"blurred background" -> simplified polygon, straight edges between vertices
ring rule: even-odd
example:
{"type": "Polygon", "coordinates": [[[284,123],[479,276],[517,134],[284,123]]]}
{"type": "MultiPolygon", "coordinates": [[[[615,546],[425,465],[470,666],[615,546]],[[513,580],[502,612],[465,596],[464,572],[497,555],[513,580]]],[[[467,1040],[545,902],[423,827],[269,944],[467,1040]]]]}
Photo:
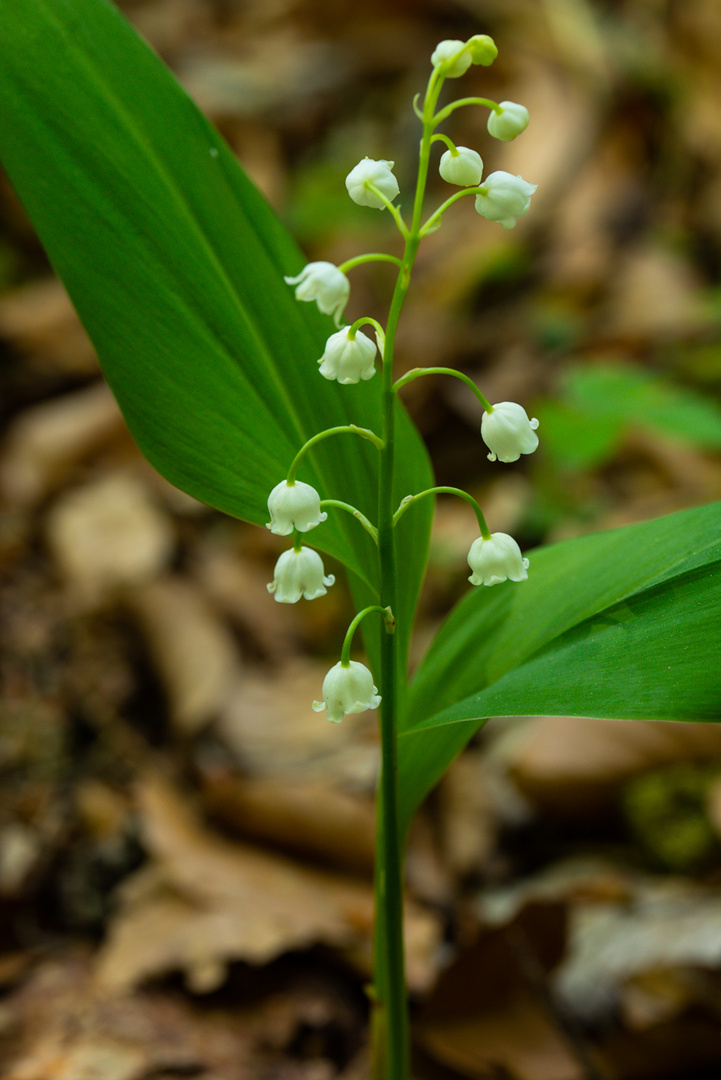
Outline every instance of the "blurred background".
{"type": "MultiPolygon", "coordinates": [[[[309,709],[348,621],[349,600],[341,584],[312,605],[276,606],[264,590],[282,545],[268,533],[222,517],[169,486],[141,459],[101,378],[95,355],[9,184],[0,180],[0,636],[0,1062],[8,1080],[120,1080],[182,1075],[211,1080],[361,1080],[365,1075],[376,742],[371,713],[331,727],[309,709]]],[[[484,220],[462,199],[422,246],[398,341],[398,369],[441,364],[468,372],[492,401],[519,400],[540,422],[540,451],[513,466],[491,468],[485,459],[477,401],[456,380],[417,379],[403,394],[433,456],[439,483],[463,486],[480,499],[492,530],[512,532],[524,548],[721,499],[721,10],[718,0],[323,0],[125,0],[119,5],[223,134],[308,256],[339,263],[363,251],[400,249],[390,216],[351,203],[343,179],[362,156],[393,159],[408,208],[419,138],[411,102],[428,80],[430,55],[439,40],[489,33],[500,47],[497,62],[446,84],[445,97],[478,95],[527,105],[529,129],[510,145],[489,139],[482,108],[458,109],[442,130],[481,153],[488,172],[503,168],[538,185],[529,213],[511,232],[484,220]]],[[[409,850],[408,951],[419,1080],[645,1080],[718,1077],[721,1056],[721,728],[523,717],[490,724],[451,770],[418,819],[409,850]]],[[[418,623],[416,658],[467,583],[465,556],[477,530],[464,504],[440,501],[418,623]]],[[[393,279],[387,265],[355,269],[349,317],[385,317],[393,279]]],[[[432,207],[449,193],[432,168],[428,199],[432,207]]]]}

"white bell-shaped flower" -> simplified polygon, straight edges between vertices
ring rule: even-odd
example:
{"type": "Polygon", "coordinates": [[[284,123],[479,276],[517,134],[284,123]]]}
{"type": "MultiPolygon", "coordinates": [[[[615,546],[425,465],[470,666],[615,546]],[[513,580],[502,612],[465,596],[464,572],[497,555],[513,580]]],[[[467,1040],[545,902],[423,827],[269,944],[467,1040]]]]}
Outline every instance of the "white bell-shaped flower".
{"type": "Polygon", "coordinates": [[[510,535],[501,532],[492,534],[488,539],[480,537],[472,543],[468,556],[468,564],[473,571],[468,580],[474,585],[482,585],[490,586],[508,580],[516,582],[527,580],[528,559],[524,558],[517,543],[510,535]]]}
{"type": "Polygon", "coordinates": [[[268,592],[272,594],[278,603],[296,603],[301,597],[311,600],[326,594],[327,588],[334,584],[335,579],[333,575],[325,575],[322,559],[317,552],[303,545],[298,552],[293,548],[282,553],[275,566],[273,581],[267,585],[268,592]]]}
{"type": "Polygon", "coordinates": [[[350,282],[344,273],[332,263],[324,261],[308,263],[298,276],[292,277],[285,276],[284,280],[290,285],[296,285],[295,298],[301,301],[315,301],[322,314],[333,315],[336,326],[339,326],[342,313],[347,303],[350,292],[350,282]]]}
{"type": "Polygon", "coordinates": [[[503,141],[511,141],[527,128],[529,121],[529,113],[525,106],[509,101],[504,101],[499,104],[501,112],[491,111],[487,123],[488,132],[494,137],[503,141]]]}
{"type": "Polygon", "coordinates": [[[351,338],[349,326],[334,334],[327,340],[323,356],[318,362],[320,366],[319,371],[327,380],[336,380],[342,384],[354,384],[371,378],[375,372],[376,344],[366,335],[359,331],[351,338]]]}
{"type": "Polygon", "coordinates": [[[493,405],[492,412],[484,412],[481,424],[481,436],[491,452],[487,455],[490,461],[513,462],[519,459],[520,455],[533,453],[538,446],[539,440],[535,432],[539,424],[536,418],[530,419],[522,406],[512,402],[502,402],[493,405]]]}
{"type": "Polygon", "coordinates": [[[397,180],[392,171],[395,162],[383,160],[376,160],[366,157],[359,162],[346,177],[346,186],[351,199],[359,205],[381,209],[385,209],[385,204],[375,192],[366,187],[366,183],[372,183],[388,201],[392,201],[399,193],[399,186],[397,180]]]}
{"type": "Polygon", "coordinates": [[[458,146],[455,155],[451,149],[445,151],[440,160],[439,167],[439,173],[446,182],[459,186],[466,187],[478,186],[481,182],[483,171],[483,162],[478,152],[466,147],[458,146]]]}
{"type": "Polygon", "coordinates": [[[447,64],[455,55],[460,53],[457,58],[443,73],[445,77],[454,78],[462,76],[468,69],[472,62],[471,51],[465,48],[466,43],[462,41],[453,39],[442,40],[438,45],[431,56],[432,67],[437,67],[447,64]]]}
{"type": "Polygon", "coordinates": [[[268,499],[268,508],[271,520],[266,526],[272,532],[279,535],[289,535],[295,528],[300,532],[306,532],[326,520],[328,514],[320,510],[320,496],[312,486],[299,481],[289,484],[285,479],[272,490],[268,499]]]}
{"type": "Polygon", "coordinates": [[[475,206],[478,213],[489,220],[498,222],[505,228],[509,229],[515,226],[517,218],[525,215],[529,209],[531,195],[536,191],[537,186],[526,181],[520,176],[515,176],[503,171],[498,171],[491,174],[483,183],[485,193],[476,195],[475,206]]]}
{"type": "Polygon", "coordinates": [[[327,710],[328,720],[335,723],[342,721],[344,714],[361,712],[377,708],[381,701],[370,670],[359,662],[349,661],[348,665],[339,662],[329,671],[324,680],[322,689],[323,701],[314,701],[312,706],[315,711],[327,710]]]}

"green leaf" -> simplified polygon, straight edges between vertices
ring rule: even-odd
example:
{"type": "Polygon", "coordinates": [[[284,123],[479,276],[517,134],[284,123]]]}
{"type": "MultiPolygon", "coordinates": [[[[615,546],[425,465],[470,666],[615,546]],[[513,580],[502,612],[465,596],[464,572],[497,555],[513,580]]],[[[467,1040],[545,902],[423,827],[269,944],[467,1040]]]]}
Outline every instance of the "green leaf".
{"type": "Polygon", "coordinates": [[[593,467],[611,459],[628,431],[644,427],[659,432],[667,438],[708,450],[721,448],[721,410],[713,400],[679,386],[670,379],[631,364],[586,364],[569,368],[561,385],[562,400],[550,400],[537,403],[538,414],[543,417],[544,448],[564,467],[575,470],[593,467]]]}
{"type": "MultiPolygon", "coordinates": [[[[12,0],[0,18],[0,157],[96,348],[105,373],[138,444],[153,465],[175,485],[227,513],[261,525],[267,520],[266,498],[304,441],[322,428],[351,422],[379,430],[380,380],[343,388],[318,376],[315,364],[334,325],[311,304],[296,302],[282,275],[296,274],[305,262],[278,219],[240,169],[229,149],[154,54],[107,0],[12,0]]],[[[316,486],[323,497],[348,501],[374,520],[377,450],[355,436],[344,435],[322,442],[302,465],[298,478],[316,486]]],[[[371,595],[377,579],[377,558],[370,539],[347,513],[333,509],[327,522],[312,534],[312,543],[343,561],[360,595],[371,595]]],[[[401,567],[399,629],[407,634],[424,564],[432,508],[419,506],[399,538],[409,552],[401,567]]],[[[432,484],[427,455],[404,413],[399,419],[398,486],[400,496],[432,484]]],[[[379,630],[368,619],[365,629],[377,641],[379,630]]]]}
{"type": "Polygon", "coordinates": [[[455,609],[438,634],[415,677],[404,717],[400,777],[403,821],[407,824],[417,805],[476,730],[491,716],[562,715],[629,719],[721,721],[721,502],[656,520],[541,548],[530,554],[529,581],[475,589],[455,609]]]}

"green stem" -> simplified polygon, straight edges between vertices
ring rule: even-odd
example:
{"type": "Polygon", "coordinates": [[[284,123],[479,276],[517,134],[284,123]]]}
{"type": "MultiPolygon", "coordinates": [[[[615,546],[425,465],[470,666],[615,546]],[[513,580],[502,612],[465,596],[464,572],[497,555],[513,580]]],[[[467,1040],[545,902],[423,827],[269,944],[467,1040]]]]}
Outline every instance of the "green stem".
{"type": "Polygon", "coordinates": [[[500,105],[490,99],[479,97],[468,97],[470,98],[459,99],[451,103],[442,110],[435,116],[434,121],[435,125],[442,122],[449,117],[456,108],[472,105],[482,105],[497,113],[501,111],[500,105]]]}
{"type": "MultiPolygon", "coordinates": [[[[400,679],[405,680],[394,635],[384,634],[381,641],[380,667],[382,700],[380,709],[382,766],[378,801],[377,834],[378,838],[375,881],[374,978],[374,1011],[371,1080],[409,1080],[409,1029],[403,943],[403,846],[399,828],[397,714],[400,679]]],[[[394,474],[396,398],[392,371],[396,332],[421,236],[420,229],[423,199],[427,178],[433,129],[433,113],[443,82],[437,68],[430,77],[423,105],[419,162],[411,227],[403,226],[405,248],[390,308],[385,337],[382,396],[383,422],[383,447],[380,454],[378,520],[378,533],[381,605],[396,611],[396,558],[394,528],[394,474]]]]}
{"type": "Polygon", "coordinates": [[[471,495],[461,489],[448,486],[436,486],[413,495],[407,496],[402,500],[393,517],[393,525],[397,523],[409,507],[415,502],[424,497],[439,494],[453,494],[463,499],[471,505],[476,516],[481,534],[484,540],[491,540],[491,534],[479,504],[471,495]]]}
{"type": "Polygon", "coordinates": [[[350,504],[338,500],[330,499],[325,499],[320,502],[321,508],[329,506],[342,509],[346,511],[356,518],[362,526],[369,534],[377,545],[378,541],[378,531],[371,523],[366,516],[350,504]]]}
{"type": "Polygon", "coordinates": [[[493,411],[493,407],[481,392],[471,378],[463,373],[454,369],[442,367],[431,367],[429,368],[417,368],[409,370],[406,374],[396,381],[394,388],[396,392],[408,383],[421,376],[433,374],[443,374],[453,376],[467,384],[483,407],[485,411],[489,413],[493,411]]]}
{"type": "MultiPolygon", "coordinates": [[[[399,208],[394,205],[372,182],[365,180],[364,187],[376,195],[390,212],[394,219],[399,230],[404,238],[408,241],[409,235],[409,231],[401,215],[399,208]]],[[[400,260],[401,268],[404,260],[400,260]]]]}
{"type": "Polygon", "coordinates": [[[317,443],[333,435],[344,433],[353,433],[372,442],[380,451],[383,447],[383,443],[373,431],[352,424],[333,427],[322,431],[311,437],[300,449],[292,461],[287,474],[287,483],[292,486],[295,482],[295,476],[303,456],[317,443]]]}
{"type": "Polygon", "coordinates": [[[341,652],[341,661],[342,666],[347,667],[350,662],[350,653],[353,637],[358,626],[365,617],[371,613],[378,612],[384,616],[385,627],[387,635],[395,633],[395,619],[390,608],[384,608],[378,605],[370,605],[357,614],[349,625],[343,644],[341,652]]]}
{"type": "Polygon", "coordinates": [[[444,143],[451,152],[452,156],[458,156],[458,149],[449,137],[442,133],[437,133],[432,136],[431,143],[440,141],[444,143]]]}
{"type": "Polygon", "coordinates": [[[485,194],[486,189],[481,186],[465,188],[453,194],[429,217],[420,230],[421,237],[429,232],[433,230],[435,222],[439,221],[442,215],[447,209],[461,198],[468,195],[485,194]]]}
{"type": "Polygon", "coordinates": [[[357,331],[364,325],[372,325],[381,341],[385,339],[385,331],[379,322],[372,317],[366,316],[358,319],[348,328],[348,337],[351,339],[355,338],[357,331]]]}
{"type": "Polygon", "coordinates": [[[348,259],[337,268],[344,273],[357,266],[373,261],[383,261],[390,262],[399,267],[402,265],[401,259],[396,256],[384,253],[370,253],[348,259]]]}

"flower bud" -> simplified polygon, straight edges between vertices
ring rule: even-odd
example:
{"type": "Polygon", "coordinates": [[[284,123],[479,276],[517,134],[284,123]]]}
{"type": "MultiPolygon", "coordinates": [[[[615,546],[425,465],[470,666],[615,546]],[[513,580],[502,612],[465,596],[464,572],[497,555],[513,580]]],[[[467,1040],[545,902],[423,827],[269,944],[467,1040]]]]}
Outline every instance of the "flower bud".
{"type": "Polygon", "coordinates": [[[522,105],[508,101],[500,102],[500,112],[490,111],[487,123],[487,128],[490,135],[502,141],[511,141],[527,128],[529,121],[529,114],[527,108],[522,105]]]}
{"type": "Polygon", "coordinates": [[[475,201],[475,208],[479,214],[489,220],[498,222],[505,228],[509,229],[515,226],[517,218],[525,215],[530,207],[530,198],[538,186],[525,181],[519,176],[515,176],[503,171],[498,171],[491,174],[483,183],[484,192],[477,195],[475,201]]]}
{"type": "Polygon", "coordinates": [[[478,186],[481,182],[483,170],[483,162],[479,154],[475,151],[466,147],[458,146],[455,154],[449,149],[442,155],[439,165],[439,172],[442,178],[449,183],[459,186],[467,187],[478,186]]]}
{"type": "Polygon", "coordinates": [[[326,594],[327,588],[333,585],[335,580],[333,575],[325,576],[323,563],[319,553],[303,545],[300,550],[291,549],[282,553],[275,566],[273,581],[267,585],[268,592],[274,595],[276,601],[282,603],[296,603],[301,597],[310,600],[326,594]]]}
{"type": "Polygon", "coordinates": [[[498,50],[492,38],[487,35],[482,34],[471,37],[466,43],[473,65],[479,65],[488,66],[493,63],[498,54],[498,50]]]}
{"type": "Polygon", "coordinates": [[[319,371],[328,380],[336,380],[342,384],[354,384],[371,378],[375,372],[374,364],[377,344],[359,330],[352,338],[349,327],[341,330],[331,336],[326,343],[323,357],[318,362],[320,366],[319,371]]]}
{"type": "Polygon", "coordinates": [[[533,453],[540,442],[535,432],[539,423],[536,418],[530,419],[521,405],[511,402],[501,402],[493,406],[492,412],[484,412],[481,424],[481,436],[491,452],[487,455],[490,461],[513,462],[519,459],[520,455],[533,453]]]}
{"type": "Polygon", "coordinates": [[[381,209],[385,209],[385,204],[375,192],[366,187],[366,183],[371,183],[388,201],[392,201],[399,193],[399,186],[396,178],[391,171],[395,162],[383,160],[376,160],[366,157],[350,171],[345,181],[348,192],[353,201],[360,205],[381,209]]]}
{"type": "Polygon", "coordinates": [[[474,585],[482,585],[490,586],[508,580],[516,582],[527,580],[527,569],[530,561],[524,558],[517,543],[510,535],[501,532],[492,534],[488,539],[480,537],[472,543],[468,556],[468,564],[473,571],[468,580],[474,585]]]}
{"type": "Polygon", "coordinates": [[[290,285],[296,285],[295,298],[301,301],[315,301],[322,314],[333,315],[336,326],[340,326],[340,318],[350,295],[350,284],[345,274],[330,262],[319,261],[307,264],[298,276],[292,277],[285,276],[284,280],[290,285]]]}
{"type": "Polygon", "coordinates": [[[359,662],[350,661],[345,667],[341,661],[329,671],[324,680],[322,689],[323,701],[314,701],[312,706],[315,711],[327,710],[328,721],[341,722],[345,713],[356,713],[377,708],[381,700],[369,669],[359,662]]]}
{"type": "Polygon", "coordinates": [[[311,485],[297,481],[290,485],[285,479],[272,490],[268,499],[268,508],[271,520],[266,526],[272,532],[279,535],[289,535],[295,528],[300,532],[306,532],[326,520],[328,514],[320,510],[320,495],[311,485]]]}
{"type": "Polygon", "coordinates": [[[462,76],[470,66],[472,61],[470,52],[465,47],[465,43],[459,40],[443,40],[438,44],[431,57],[431,62],[434,67],[444,66],[455,57],[457,58],[443,72],[444,77],[455,78],[462,76]]]}

